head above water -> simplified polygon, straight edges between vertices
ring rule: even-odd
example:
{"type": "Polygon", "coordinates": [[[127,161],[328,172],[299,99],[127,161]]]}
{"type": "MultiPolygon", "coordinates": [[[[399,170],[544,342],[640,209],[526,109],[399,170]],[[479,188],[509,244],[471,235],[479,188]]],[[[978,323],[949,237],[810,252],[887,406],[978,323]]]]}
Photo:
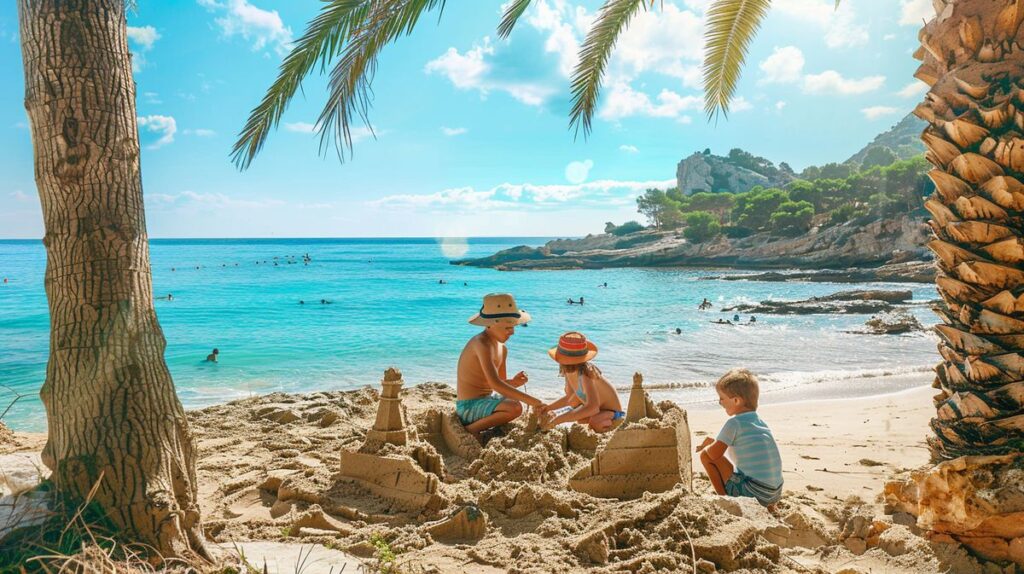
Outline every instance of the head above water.
{"type": "Polygon", "coordinates": [[[759,382],[752,372],[744,368],[737,368],[729,371],[718,380],[715,387],[719,397],[719,403],[730,416],[744,411],[757,411],[759,395],[759,382]]]}
{"type": "Polygon", "coordinates": [[[212,351],[212,354],[215,355],[219,354],[219,350],[216,348],[215,347],[212,351]]]}

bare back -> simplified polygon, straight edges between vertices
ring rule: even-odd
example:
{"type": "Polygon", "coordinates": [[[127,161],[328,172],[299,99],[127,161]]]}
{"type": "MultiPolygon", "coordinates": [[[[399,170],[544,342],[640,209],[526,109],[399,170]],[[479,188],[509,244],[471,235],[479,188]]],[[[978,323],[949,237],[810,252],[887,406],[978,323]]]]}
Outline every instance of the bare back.
{"type": "Polygon", "coordinates": [[[493,364],[501,380],[506,380],[506,369],[507,347],[502,343],[495,341],[482,332],[469,339],[463,350],[458,361],[457,374],[457,398],[461,400],[485,397],[492,395],[492,387],[488,382],[483,370],[483,364],[489,361],[493,364]]]}
{"type": "Polygon", "coordinates": [[[575,406],[582,405],[584,402],[576,391],[581,391],[584,395],[588,395],[587,387],[591,388],[596,394],[599,408],[603,410],[622,411],[621,402],[615,389],[603,375],[595,371],[592,376],[580,375],[576,370],[566,374],[566,392],[572,395],[571,404],[575,406]]]}

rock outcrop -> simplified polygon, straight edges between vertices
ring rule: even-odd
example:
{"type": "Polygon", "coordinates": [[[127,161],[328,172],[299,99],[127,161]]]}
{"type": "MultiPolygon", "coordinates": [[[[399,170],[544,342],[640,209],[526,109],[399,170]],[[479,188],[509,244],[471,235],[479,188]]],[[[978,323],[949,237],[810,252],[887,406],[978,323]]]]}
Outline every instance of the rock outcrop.
{"type": "Polygon", "coordinates": [[[521,246],[481,258],[452,261],[452,264],[495,268],[501,270],[564,269],[589,269],[615,267],[724,267],[748,269],[792,269],[835,270],[841,276],[846,268],[851,281],[934,281],[934,273],[929,264],[930,258],[923,246],[927,240],[927,227],[921,219],[904,216],[895,219],[859,220],[822,229],[815,228],[804,235],[796,237],[776,237],[763,232],[743,238],[720,237],[712,242],[695,244],[671,232],[644,232],[626,246],[618,247],[622,238],[604,235],[575,240],[556,240],[538,248],[521,246]],[[887,264],[893,265],[884,276],[871,270],[887,264]]]}
{"type": "Polygon", "coordinates": [[[678,189],[685,195],[701,192],[722,192],[743,193],[758,185],[765,187],[781,187],[793,180],[792,174],[776,170],[775,174],[771,177],[737,165],[728,158],[705,153],[698,152],[678,162],[676,176],[678,189]]]}
{"type": "Polygon", "coordinates": [[[902,334],[918,331],[923,331],[924,328],[915,316],[904,310],[898,310],[879,314],[872,317],[864,323],[872,334],[883,334],[887,335],[902,334]]]}

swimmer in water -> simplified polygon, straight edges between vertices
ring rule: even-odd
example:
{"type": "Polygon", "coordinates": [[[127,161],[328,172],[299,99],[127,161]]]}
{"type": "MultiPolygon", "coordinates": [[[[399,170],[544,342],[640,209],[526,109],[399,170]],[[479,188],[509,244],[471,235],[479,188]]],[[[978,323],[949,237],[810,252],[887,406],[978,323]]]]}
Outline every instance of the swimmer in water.
{"type": "Polygon", "coordinates": [[[214,362],[214,363],[218,362],[219,349],[215,348],[214,348],[211,353],[207,356],[206,361],[209,362],[214,362]]]}

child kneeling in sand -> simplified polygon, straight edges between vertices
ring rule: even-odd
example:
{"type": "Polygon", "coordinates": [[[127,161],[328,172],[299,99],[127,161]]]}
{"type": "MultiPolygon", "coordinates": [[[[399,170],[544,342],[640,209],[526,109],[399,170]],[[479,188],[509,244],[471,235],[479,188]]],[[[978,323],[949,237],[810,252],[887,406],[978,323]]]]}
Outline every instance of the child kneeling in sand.
{"type": "Polygon", "coordinates": [[[759,387],[756,377],[747,369],[733,369],[721,377],[716,384],[719,403],[730,417],[723,426],[716,439],[708,437],[697,448],[701,461],[716,492],[721,495],[754,497],[763,505],[772,508],[781,497],[783,481],[780,453],[776,442],[769,428],[757,414],[759,387]],[[728,447],[732,447],[735,466],[724,456],[728,447]]]}
{"type": "Polygon", "coordinates": [[[546,406],[541,408],[541,428],[550,429],[564,422],[575,422],[589,425],[595,432],[606,432],[616,426],[626,416],[615,390],[598,368],[589,362],[597,355],[597,347],[580,332],[568,332],[561,336],[557,346],[549,350],[549,354],[559,365],[559,375],[565,378],[565,396],[546,406]],[[567,406],[574,407],[567,412],[556,416],[550,411],[567,406]]]}

